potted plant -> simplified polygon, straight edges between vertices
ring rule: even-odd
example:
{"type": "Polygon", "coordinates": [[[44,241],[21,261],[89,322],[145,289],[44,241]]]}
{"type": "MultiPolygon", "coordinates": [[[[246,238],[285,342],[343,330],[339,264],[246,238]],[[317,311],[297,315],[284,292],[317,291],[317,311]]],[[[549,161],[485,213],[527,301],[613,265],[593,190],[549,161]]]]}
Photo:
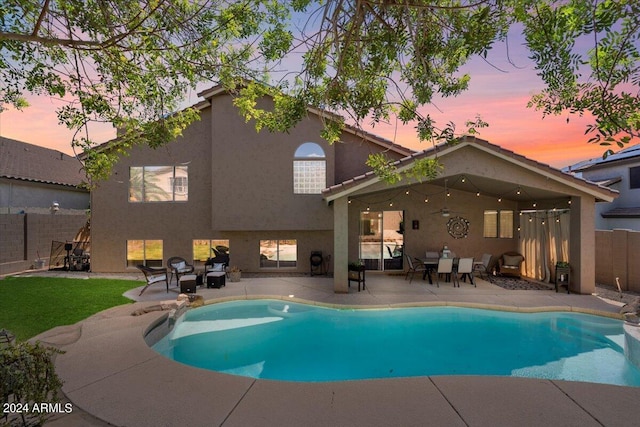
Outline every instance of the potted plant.
{"type": "Polygon", "coordinates": [[[229,274],[229,278],[231,282],[239,282],[241,279],[241,272],[240,268],[236,266],[231,266],[228,272],[229,274]]]}

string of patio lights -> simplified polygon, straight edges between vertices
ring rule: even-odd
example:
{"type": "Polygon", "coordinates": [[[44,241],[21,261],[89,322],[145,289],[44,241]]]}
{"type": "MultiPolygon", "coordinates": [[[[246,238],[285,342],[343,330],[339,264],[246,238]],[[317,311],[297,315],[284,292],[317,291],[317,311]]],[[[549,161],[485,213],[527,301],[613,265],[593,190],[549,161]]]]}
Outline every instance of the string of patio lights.
{"type": "MultiPolygon", "coordinates": [[[[401,197],[419,198],[420,201],[427,203],[437,197],[444,194],[449,198],[451,195],[451,190],[445,186],[444,189],[430,193],[426,193],[420,192],[412,188],[401,188],[391,194],[379,200],[372,201],[370,196],[366,196],[369,201],[362,200],[356,196],[349,199],[348,203],[356,202],[363,206],[366,206],[365,210],[370,212],[372,204],[375,208],[381,205],[393,207],[395,202],[401,197]]],[[[478,197],[482,196],[495,197],[499,204],[503,199],[512,194],[516,196],[522,196],[533,199],[521,185],[516,185],[511,189],[505,192],[498,194],[481,191],[479,187],[472,182],[467,176],[461,174],[451,185],[455,185],[459,183],[468,184],[478,197]]],[[[552,209],[536,210],[538,205],[536,201],[532,202],[530,210],[519,211],[519,216],[527,215],[530,222],[536,219],[541,219],[543,225],[545,220],[554,219],[559,222],[560,216],[568,211],[572,201],[569,199],[566,207],[553,207],[552,209]]]]}

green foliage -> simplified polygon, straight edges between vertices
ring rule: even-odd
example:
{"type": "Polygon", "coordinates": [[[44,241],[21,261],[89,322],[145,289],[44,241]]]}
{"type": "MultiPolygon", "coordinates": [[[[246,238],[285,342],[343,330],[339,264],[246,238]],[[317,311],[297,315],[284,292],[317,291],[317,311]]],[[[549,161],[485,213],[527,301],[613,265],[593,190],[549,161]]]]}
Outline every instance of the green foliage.
{"type": "MultiPolygon", "coordinates": [[[[514,24],[523,26],[527,45],[545,87],[529,104],[546,114],[592,114],[595,122],[586,130],[592,143],[625,145],[640,132],[639,66],[640,3],[634,0],[547,0],[455,1],[446,0],[376,1],[245,0],[238,2],[214,0],[132,2],[125,0],[69,0],[61,1],[11,0],[0,3],[0,104],[26,108],[25,93],[55,96],[70,101],[58,111],[59,122],[77,131],[73,144],[88,152],[86,168],[91,178],[104,179],[117,158],[138,143],[156,148],[178,137],[197,116],[197,111],[180,110],[180,101],[201,82],[219,81],[234,94],[240,112],[260,130],[286,132],[305,117],[307,105],[324,110],[325,127],[320,136],[332,143],[338,141],[345,123],[386,122],[395,116],[404,124],[414,123],[420,141],[453,143],[464,133],[476,135],[487,124],[478,118],[468,123],[466,132],[458,132],[454,123],[438,126],[423,108],[436,97],[457,96],[468,88],[471,76],[458,71],[473,55],[486,57],[495,42],[503,41],[514,24]],[[108,152],[97,147],[86,130],[89,122],[108,122],[127,132],[108,152]],[[592,48],[583,53],[584,42],[592,48]],[[291,18],[307,20],[302,25],[291,18]],[[268,95],[274,102],[264,102],[268,95]]],[[[379,159],[370,160],[389,179],[394,172],[379,159]]]]}
{"type": "Polygon", "coordinates": [[[527,43],[539,74],[547,86],[541,92],[533,97],[529,104],[545,114],[559,114],[567,112],[582,115],[588,113],[594,116],[594,123],[587,126],[585,134],[590,136],[588,142],[608,146],[615,145],[622,149],[632,138],[640,135],[640,126],[638,108],[640,104],[640,69],[638,65],[640,44],[640,4],[635,0],[597,1],[572,0],[563,3],[538,1],[518,9],[518,19],[524,23],[527,43]],[[583,52],[575,46],[577,40],[588,40],[592,49],[583,52]]]}
{"type": "MultiPolygon", "coordinates": [[[[12,0],[0,2],[0,107],[8,105],[21,109],[27,106],[25,93],[61,97],[69,102],[57,111],[60,123],[77,132],[71,144],[88,152],[86,168],[90,179],[105,179],[118,156],[138,143],[158,147],[176,138],[198,116],[191,110],[180,111],[180,104],[197,83],[236,78],[255,79],[262,75],[265,65],[290,50],[292,35],[287,27],[290,5],[273,0],[247,0],[240,2],[216,0],[134,2],[126,0],[69,0],[61,1],[12,0]],[[127,131],[127,136],[115,144],[114,152],[106,153],[88,134],[87,125],[92,122],[107,122],[127,131]]],[[[304,2],[297,1],[295,7],[304,7],[304,2]]]]}
{"type": "Polygon", "coordinates": [[[411,168],[402,171],[398,171],[396,164],[390,160],[384,153],[374,153],[369,155],[366,163],[380,179],[390,184],[394,184],[405,178],[412,178],[420,182],[435,179],[442,171],[443,167],[437,159],[425,158],[414,160],[411,168]]]}
{"type": "MultiPolygon", "coordinates": [[[[3,408],[8,403],[27,405],[29,409],[35,404],[46,403],[55,403],[60,401],[57,394],[63,383],[56,374],[52,358],[56,354],[62,354],[59,350],[42,346],[39,342],[34,344],[26,342],[20,342],[0,349],[0,392],[3,408]]],[[[43,424],[48,414],[44,412],[33,411],[29,410],[29,421],[33,422],[34,417],[39,425],[43,424]]],[[[25,426],[27,417],[22,416],[22,420],[25,426]]]]}

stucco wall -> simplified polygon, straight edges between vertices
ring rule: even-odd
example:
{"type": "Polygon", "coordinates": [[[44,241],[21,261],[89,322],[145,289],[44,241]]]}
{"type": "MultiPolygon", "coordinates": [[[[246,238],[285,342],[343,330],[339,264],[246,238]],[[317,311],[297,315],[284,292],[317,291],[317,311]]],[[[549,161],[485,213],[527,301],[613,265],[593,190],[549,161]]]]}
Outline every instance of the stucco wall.
{"type": "Polygon", "coordinates": [[[315,116],[311,116],[286,133],[271,133],[264,130],[257,134],[252,122],[247,124],[232,104],[230,96],[222,94],[212,99],[212,120],[213,150],[211,159],[213,180],[212,193],[212,228],[224,230],[324,230],[332,228],[332,215],[319,194],[293,194],[293,163],[295,150],[304,142],[314,142],[322,147],[326,155],[327,187],[334,184],[334,147],[319,138],[322,124],[315,116]]]}
{"type": "MultiPolygon", "coordinates": [[[[293,163],[295,150],[304,142],[315,142],[325,150],[327,171],[327,187],[336,183],[335,148],[319,138],[322,126],[318,118],[311,115],[288,133],[256,132],[253,123],[245,123],[226,94],[211,98],[212,106],[201,111],[201,120],[191,125],[178,140],[156,150],[137,146],[117,163],[111,178],[92,193],[92,270],[96,272],[114,272],[127,271],[126,240],[163,240],[163,263],[171,256],[180,256],[188,260],[193,258],[193,239],[229,239],[232,263],[247,271],[269,271],[259,267],[259,240],[264,239],[296,239],[298,243],[298,267],[286,271],[309,272],[309,252],[321,249],[326,255],[331,254],[333,230],[333,212],[319,194],[309,195],[293,194],[293,163]],[[128,201],[129,167],[145,165],[186,165],[189,169],[189,194],[187,202],[132,203],[128,201]]],[[[345,165],[364,165],[365,157],[347,159],[345,165]]]]}
{"type": "Polygon", "coordinates": [[[640,292],[640,264],[637,260],[638,253],[640,253],[640,232],[628,230],[597,230],[595,235],[596,237],[595,255],[596,263],[596,282],[604,285],[616,286],[616,278],[618,278],[622,289],[640,292]]]}
{"type": "Polygon", "coordinates": [[[20,213],[21,211],[28,212],[34,208],[48,209],[54,201],[58,202],[61,209],[68,209],[85,210],[89,208],[89,192],[85,190],[48,184],[0,178],[0,213],[20,213]]]}
{"type": "Polygon", "coordinates": [[[131,150],[129,155],[121,158],[114,168],[111,179],[100,183],[98,188],[92,192],[92,271],[101,272],[121,272],[127,270],[126,253],[126,240],[163,240],[164,260],[174,255],[192,259],[192,239],[210,239],[216,237],[211,228],[211,170],[210,115],[207,109],[201,116],[201,119],[185,130],[184,135],[168,145],[154,150],[147,147],[136,147],[131,150]],[[129,202],[129,167],[134,166],[188,166],[189,193],[187,202],[155,202],[149,203],[129,202]]]}
{"type": "Polygon", "coordinates": [[[478,196],[472,193],[450,190],[451,196],[445,199],[445,194],[438,194],[429,198],[429,202],[424,203],[424,194],[442,193],[444,188],[427,184],[409,187],[409,195],[404,191],[390,190],[369,196],[358,197],[352,200],[349,209],[349,259],[353,261],[358,259],[358,251],[359,215],[369,207],[371,211],[386,210],[403,210],[405,227],[404,240],[404,251],[412,257],[424,258],[426,251],[440,251],[445,244],[460,257],[473,257],[478,260],[486,253],[490,253],[497,257],[507,251],[518,250],[518,228],[517,202],[505,200],[498,207],[494,197],[478,196]],[[514,210],[514,238],[483,238],[484,209],[514,210]],[[461,216],[469,221],[469,232],[467,238],[456,239],[448,233],[447,222],[455,216],[461,216]],[[451,211],[451,217],[443,217],[439,211],[446,204],[451,211]],[[419,229],[412,229],[413,221],[418,221],[419,229]],[[388,206],[392,201],[393,207],[388,206]]]}
{"type": "MultiPolygon", "coordinates": [[[[380,148],[369,142],[364,141],[359,137],[353,134],[345,132],[340,142],[334,145],[336,154],[335,161],[335,183],[340,183],[368,172],[370,169],[365,162],[369,155],[375,153],[380,152],[380,148]]],[[[390,160],[397,160],[405,156],[390,150],[385,153],[390,160]]]]}
{"type": "Polygon", "coordinates": [[[72,241],[82,226],[86,223],[87,217],[82,212],[74,215],[54,214],[0,214],[0,234],[2,238],[0,242],[0,274],[7,274],[33,268],[34,262],[38,255],[43,259],[48,260],[50,254],[52,241],[72,241]]]}

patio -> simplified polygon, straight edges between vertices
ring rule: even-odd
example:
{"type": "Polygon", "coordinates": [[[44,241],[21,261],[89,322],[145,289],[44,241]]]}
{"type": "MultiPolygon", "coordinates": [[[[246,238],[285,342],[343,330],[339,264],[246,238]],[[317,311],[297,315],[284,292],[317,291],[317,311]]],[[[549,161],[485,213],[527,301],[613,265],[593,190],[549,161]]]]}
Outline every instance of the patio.
{"type": "MultiPolygon", "coordinates": [[[[161,318],[167,312],[153,312],[133,318],[131,311],[177,296],[171,292],[167,295],[163,286],[151,286],[134,305],[120,306],[100,313],[76,325],[54,329],[36,337],[42,341],[57,345],[67,352],[56,359],[57,371],[65,382],[63,391],[73,404],[74,413],[57,415],[47,426],[122,425],[126,426],[191,425],[195,426],[324,425],[468,425],[473,426],[526,425],[636,425],[639,413],[636,403],[640,397],[640,388],[550,380],[492,377],[425,377],[327,383],[300,383],[258,380],[206,371],[178,364],[158,355],[144,343],[143,334],[154,320],[161,318]]],[[[197,289],[205,299],[250,298],[261,296],[302,299],[319,303],[363,306],[430,305],[492,306],[529,311],[548,308],[616,314],[619,308],[595,296],[558,293],[552,290],[507,290],[478,279],[476,288],[463,282],[458,289],[447,283],[438,288],[418,279],[409,284],[402,276],[367,274],[367,291],[335,294],[332,279],[324,277],[292,277],[248,278],[220,289],[197,289]]],[[[140,292],[135,289],[130,292],[133,298],[140,292]]],[[[344,360],[348,365],[358,360],[344,360]]]]}

